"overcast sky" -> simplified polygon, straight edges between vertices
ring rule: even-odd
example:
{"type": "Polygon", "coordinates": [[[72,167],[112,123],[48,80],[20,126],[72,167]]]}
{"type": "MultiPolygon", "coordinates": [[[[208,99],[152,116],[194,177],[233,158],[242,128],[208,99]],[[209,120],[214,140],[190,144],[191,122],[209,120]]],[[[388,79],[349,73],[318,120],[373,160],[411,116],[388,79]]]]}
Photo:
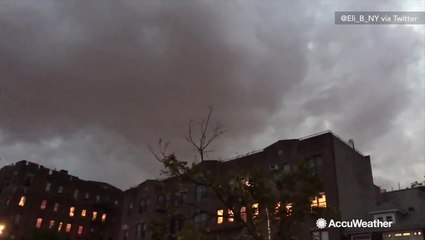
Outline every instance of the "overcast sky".
{"type": "Polygon", "coordinates": [[[215,106],[214,118],[225,126],[229,132],[213,145],[215,150],[209,157],[215,159],[225,159],[243,153],[263,148],[280,139],[298,138],[329,129],[345,139],[354,139],[356,147],[371,157],[375,182],[385,188],[396,187],[399,181],[404,188],[411,182],[424,180],[425,166],[424,25],[334,25],[334,12],[340,10],[398,11],[403,10],[424,11],[425,1],[305,1],[82,1],[21,1],[0,1],[0,167],[24,159],[58,169],[68,169],[70,173],[84,179],[106,181],[123,189],[159,175],[159,166],[147,149],[148,144],[154,145],[160,137],[171,140],[173,150],[182,158],[191,159],[194,154],[184,140],[189,119],[198,119],[206,114],[208,105],[215,106]]]}

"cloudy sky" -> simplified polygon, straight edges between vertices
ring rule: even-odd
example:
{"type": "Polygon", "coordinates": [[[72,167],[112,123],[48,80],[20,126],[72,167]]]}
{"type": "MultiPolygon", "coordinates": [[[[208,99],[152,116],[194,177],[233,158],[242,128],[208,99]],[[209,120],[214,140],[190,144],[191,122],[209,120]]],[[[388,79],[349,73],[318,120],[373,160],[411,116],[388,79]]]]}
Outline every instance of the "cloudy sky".
{"type": "Polygon", "coordinates": [[[65,169],[82,178],[109,182],[123,189],[159,174],[159,166],[147,149],[161,137],[172,142],[171,150],[183,158],[190,159],[195,155],[184,140],[189,120],[205,116],[208,104],[215,107],[214,118],[228,128],[228,133],[215,143],[210,158],[223,159],[264,147],[280,139],[297,138],[329,129],[345,139],[353,138],[360,151],[371,155],[375,182],[386,188],[396,187],[398,182],[405,186],[414,181],[425,179],[425,142],[424,25],[334,25],[334,12],[344,10],[394,11],[409,10],[424,11],[424,1],[233,1],[22,1],[0,1],[0,167],[25,158],[51,168],[65,169]]]}

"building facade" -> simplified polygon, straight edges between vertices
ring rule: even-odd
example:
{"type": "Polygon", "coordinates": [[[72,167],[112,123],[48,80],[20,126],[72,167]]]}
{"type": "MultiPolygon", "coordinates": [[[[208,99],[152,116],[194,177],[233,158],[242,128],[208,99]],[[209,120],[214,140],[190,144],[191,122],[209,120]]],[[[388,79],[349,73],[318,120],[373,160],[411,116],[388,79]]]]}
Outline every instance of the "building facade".
{"type": "MultiPolygon", "coordinates": [[[[271,173],[275,171],[290,171],[300,161],[306,161],[310,169],[317,173],[323,184],[324,190],[317,204],[337,211],[336,219],[347,220],[355,218],[372,219],[369,213],[376,203],[376,193],[372,175],[370,156],[365,156],[355,149],[353,145],[342,140],[330,131],[300,139],[281,140],[260,151],[227,161],[204,161],[208,170],[215,172],[219,175],[229,171],[242,172],[255,168],[261,168],[271,173]]],[[[233,239],[240,230],[235,225],[226,209],[222,206],[212,191],[200,185],[190,185],[180,186],[176,179],[166,179],[161,181],[153,180],[146,181],[134,188],[125,191],[124,196],[121,228],[118,240],[150,240],[156,238],[147,234],[147,226],[158,219],[167,219],[168,225],[166,231],[170,232],[171,237],[183,224],[192,224],[201,225],[210,232],[214,232],[218,239],[233,239]],[[175,204],[179,210],[175,216],[168,216],[164,210],[167,206],[175,204]],[[198,213],[192,208],[185,209],[180,202],[188,202],[202,207],[202,211],[198,213]],[[217,212],[216,218],[202,212],[217,212]]],[[[313,239],[324,240],[345,238],[342,229],[316,229],[313,219],[296,235],[297,239],[313,239]]]]}
{"type": "Polygon", "coordinates": [[[28,161],[21,161],[11,165],[3,167],[0,171],[0,220],[2,235],[0,235],[3,239],[27,239],[33,234],[44,231],[51,231],[62,239],[76,240],[81,239],[115,239],[120,224],[120,210],[122,194],[121,190],[105,183],[81,180],[77,177],[70,175],[64,170],[56,171],[28,161]]]}

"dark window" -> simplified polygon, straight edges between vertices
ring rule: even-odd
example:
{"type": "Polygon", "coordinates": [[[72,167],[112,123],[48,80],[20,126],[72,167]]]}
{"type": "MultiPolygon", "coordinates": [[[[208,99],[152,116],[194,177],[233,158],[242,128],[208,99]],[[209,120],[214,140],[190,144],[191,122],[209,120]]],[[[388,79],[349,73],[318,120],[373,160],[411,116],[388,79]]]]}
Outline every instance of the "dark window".
{"type": "Polygon", "coordinates": [[[144,223],[138,223],[136,226],[135,238],[138,239],[143,239],[145,237],[146,229],[146,224],[144,223]]]}
{"type": "Polygon", "coordinates": [[[206,213],[202,212],[195,214],[194,218],[194,222],[199,225],[205,225],[208,217],[206,213]]]}
{"type": "Polygon", "coordinates": [[[165,204],[165,199],[164,195],[159,195],[157,199],[157,203],[159,208],[165,208],[166,202],[165,204]]]}
{"type": "Polygon", "coordinates": [[[393,221],[393,217],[391,216],[386,216],[386,219],[385,220],[389,222],[392,222],[393,221]]]}
{"type": "Polygon", "coordinates": [[[290,167],[289,163],[285,163],[280,166],[283,172],[285,173],[289,173],[290,171],[290,167]]]}
{"type": "Polygon", "coordinates": [[[317,174],[319,169],[322,165],[322,158],[319,156],[314,156],[308,159],[308,167],[312,172],[313,173],[317,174]]]}
{"type": "Polygon", "coordinates": [[[170,223],[170,232],[171,234],[175,234],[179,232],[182,228],[183,222],[181,218],[182,217],[176,216],[175,216],[171,218],[170,223]]]}
{"type": "Polygon", "coordinates": [[[206,186],[202,185],[197,185],[196,188],[196,195],[195,197],[196,201],[200,201],[206,198],[207,198],[207,190],[206,186]]]}
{"type": "Polygon", "coordinates": [[[141,199],[143,200],[140,200],[139,205],[139,213],[146,212],[147,210],[147,203],[145,199],[141,199]]]}

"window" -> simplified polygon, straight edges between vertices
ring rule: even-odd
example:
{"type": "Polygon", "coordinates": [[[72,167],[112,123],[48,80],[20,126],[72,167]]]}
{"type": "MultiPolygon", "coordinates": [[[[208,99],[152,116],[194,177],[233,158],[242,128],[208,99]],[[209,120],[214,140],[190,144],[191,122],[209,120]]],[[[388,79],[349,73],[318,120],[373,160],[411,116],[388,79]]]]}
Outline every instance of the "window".
{"type": "Polygon", "coordinates": [[[289,173],[290,171],[290,167],[289,163],[283,163],[281,167],[283,172],[285,173],[289,173]]]}
{"type": "Polygon", "coordinates": [[[77,232],[77,233],[80,237],[83,233],[83,226],[79,226],[77,232]]]}
{"type": "Polygon", "coordinates": [[[49,223],[49,229],[53,229],[55,224],[55,221],[53,220],[52,219],[49,223]]]}
{"type": "Polygon", "coordinates": [[[47,182],[49,183],[46,183],[45,190],[46,192],[50,191],[51,187],[51,183],[47,182]]]}
{"type": "Polygon", "coordinates": [[[322,158],[319,156],[314,156],[308,159],[308,167],[312,173],[316,174],[318,173],[318,169],[322,166],[322,158]]]}
{"type": "Polygon", "coordinates": [[[58,189],[58,193],[63,193],[63,186],[59,186],[58,189]]]}
{"type": "Polygon", "coordinates": [[[24,207],[25,206],[26,198],[27,197],[23,196],[20,198],[20,200],[18,204],[19,206],[24,207]]]}
{"type": "Polygon", "coordinates": [[[15,218],[15,222],[14,220],[15,224],[16,225],[20,224],[21,215],[19,214],[17,214],[15,218]]]}
{"type": "Polygon", "coordinates": [[[78,197],[79,191],[77,188],[75,191],[74,189],[74,195],[73,195],[76,200],[78,197]]]}
{"type": "Polygon", "coordinates": [[[207,196],[207,191],[206,186],[202,185],[197,185],[196,188],[196,201],[200,201],[206,198],[207,196]]]}
{"type": "Polygon", "coordinates": [[[320,231],[316,231],[312,233],[313,237],[312,239],[315,240],[329,240],[329,236],[328,231],[324,231],[318,232],[320,231]]]}
{"type": "Polygon", "coordinates": [[[133,202],[130,202],[128,208],[129,210],[133,209],[133,202]]]}
{"type": "Polygon", "coordinates": [[[41,218],[37,218],[36,223],[36,228],[41,228],[43,219],[41,218]]]}
{"type": "Polygon", "coordinates": [[[234,222],[234,214],[232,210],[230,209],[229,208],[227,213],[228,215],[228,222],[234,222]]]}
{"type": "Polygon", "coordinates": [[[388,222],[393,222],[393,217],[391,215],[387,215],[389,216],[386,216],[385,220],[388,222]]]}
{"type": "Polygon", "coordinates": [[[86,209],[82,209],[81,215],[82,217],[86,217],[86,213],[87,213],[86,209]]]}
{"type": "Polygon", "coordinates": [[[100,196],[98,195],[96,195],[96,202],[99,202],[100,200],[100,196]]]}
{"type": "Polygon", "coordinates": [[[240,215],[242,220],[246,222],[247,220],[247,210],[245,206],[243,206],[242,208],[241,206],[240,215]]]}
{"type": "Polygon", "coordinates": [[[194,217],[194,221],[196,224],[203,225],[206,223],[207,219],[207,214],[203,212],[199,213],[197,213],[194,217]]]}
{"type": "Polygon", "coordinates": [[[324,192],[320,192],[318,197],[314,197],[311,202],[311,207],[327,208],[325,207],[327,207],[326,200],[326,196],[324,192]]]}
{"type": "Polygon", "coordinates": [[[95,211],[93,211],[92,216],[92,221],[96,220],[97,216],[97,212],[95,211]]]}
{"type": "Polygon", "coordinates": [[[88,194],[87,192],[84,197],[85,200],[88,200],[90,196],[89,192],[88,194]]]}
{"type": "Polygon", "coordinates": [[[173,216],[170,220],[170,229],[171,234],[175,234],[179,232],[182,229],[183,221],[181,216],[173,216]]]}
{"type": "Polygon", "coordinates": [[[143,200],[140,200],[139,205],[139,213],[141,213],[146,212],[147,208],[146,200],[145,199],[141,199],[143,200]]]}
{"type": "Polygon", "coordinates": [[[40,207],[41,211],[42,210],[46,209],[47,203],[47,201],[46,200],[42,200],[40,207]]]}
{"type": "Polygon", "coordinates": [[[287,203],[285,207],[286,212],[286,216],[290,216],[292,213],[292,203],[287,203]]]}
{"type": "Polygon", "coordinates": [[[58,231],[59,233],[62,229],[63,224],[61,221],[58,226],[58,231]]]}
{"type": "Polygon", "coordinates": [[[136,225],[136,229],[135,238],[137,239],[141,239],[145,237],[146,228],[146,224],[144,223],[139,223],[136,225]]]}
{"type": "Polygon", "coordinates": [[[157,203],[160,209],[161,208],[165,208],[165,199],[164,195],[159,195],[157,199],[157,203]]]}
{"type": "Polygon", "coordinates": [[[53,211],[56,212],[57,212],[59,208],[59,204],[57,202],[56,204],[55,202],[53,211]]]}
{"type": "Polygon", "coordinates": [[[253,205],[252,203],[253,215],[254,218],[258,216],[259,214],[259,205],[258,203],[254,203],[253,205]]]}
{"type": "Polygon", "coordinates": [[[69,223],[67,224],[66,225],[66,230],[64,231],[69,232],[71,231],[71,229],[72,225],[69,223]]]}
{"type": "Polygon", "coordinates": [[[106,221],[106,213],[103,213],[101,217],[101,221],[104,222],[106,221]]]}
{"type": "Polygon", "coordinates": [[[222,224],[223,222],[224,215],[224,211],[223,209],[219,209],[218,211],[217,209],[217,224],[222,224]]]}
{"type": "Polygon", "coordinates": [[[69,212],[69,216],[72,217],[74,216],[75,208],[76,207],[70,207],[69,212]]]}

